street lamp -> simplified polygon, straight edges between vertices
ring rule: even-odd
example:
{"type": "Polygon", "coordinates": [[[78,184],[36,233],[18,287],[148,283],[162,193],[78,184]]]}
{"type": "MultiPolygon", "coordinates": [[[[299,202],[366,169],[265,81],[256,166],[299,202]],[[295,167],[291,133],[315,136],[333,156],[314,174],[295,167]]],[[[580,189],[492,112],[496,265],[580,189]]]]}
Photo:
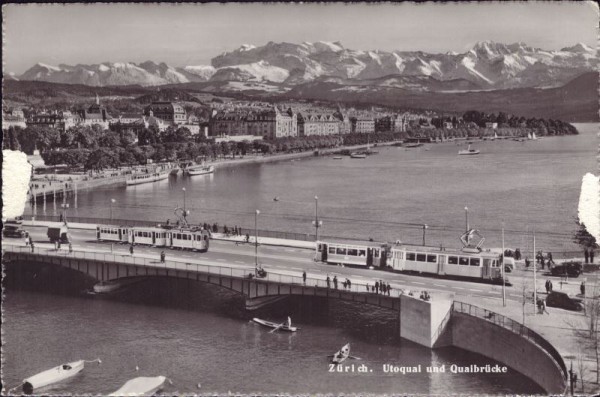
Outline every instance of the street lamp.
{"type": "Polygon", "coordinates": [[[187,215],[186,204],[186,188],[184,187],[182,188],[183,194],[183,216],[185,220],[187,215]]]}
{"type": "Polygon", "coordinates": [[[258,268],[258,241],[257,222],[258,216],[260,213],[261,212],[257,209],[255,212],[255,268],[258,268]]]}
{"type": "Polygon", "coordinates": [[[425,246],[426,244],[426,229],[428,229],[428,225],[427,224],[423,224],[423,244],[421,245],[425,246]]]}
{"type": "Polygon", "coordinates": [[[111,222],[113,218],[113,203],[117,202],[116,201],[115,199],[111,198],[110,203],[110,218],[111,222]]]}
{"type": "Polygon", "coordinates": [[[464,208],[465,212],[466,226],[466,232],[470,231],[469,230],[468,213],[468,208],[466,205],[464,208]]]}
{"type": "Polygon", "coordinates": [[[318,240],[318,229],[321,225],[322,227],[322,221],[319,221],[318,218],[318,196],[316,196],[314,197],[315,201],[315,221],[313,221],[313,223],[315,226],[315,236],[317,242],[318,240]]]}

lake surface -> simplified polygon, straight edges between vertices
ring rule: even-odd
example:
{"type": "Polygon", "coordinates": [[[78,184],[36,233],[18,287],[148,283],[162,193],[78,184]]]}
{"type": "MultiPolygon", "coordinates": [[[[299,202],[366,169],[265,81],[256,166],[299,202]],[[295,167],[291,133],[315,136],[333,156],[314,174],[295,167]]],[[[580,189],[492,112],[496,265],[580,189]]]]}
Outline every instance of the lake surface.
{"type": "MultiPolygon", "coordinates": [[[[113,213],[114,219],[142,219],[164,221],[168,218],[175,219],[173,208],[184,205],[182,187],[186,187],[186,207],[191,210],[190,221],[236,225],[254,229],[254,211],[259,208],[258,229],[314,234],[315,204],[314,196],[318,196],[318,215],[323,224],[319,235],[418,243],[422,242],[422,224],[427,224],[426,241],[428,245],[460,246],[459,237],[466,227],[465,205],[468,209],[469,226],[480,230],[486,239],[485,247],[501,246],[501,228],[504,220],[507,245],[531,252],[535,228],[537,248],[558,251],[578,249],[570,239],[575,229],[581,179],[587,172],[597,172],[596,156],[598,124],[575,124],[581,135],[543,138],[536,141],[518,142],[510,140],[474,142],[472,146],[482,152],[477,156],[457,156],[458,150],[467,148],[465,142],[432,144],[419,148],[378,147],[379,154],[362,159],[333,160],[330,156],[218,169],[214,175],[189,177],[177,176],[157,183],[126,187],[111,187],[79,192],[75,209],[68,211],[73,215],[110,218],[109,201],[114,198],[113,213]]],[[[48,203],[45,214],[55,214],[52,204],[48,203]]],[[[43,206],[37,206],[37,213],[43,213],[43,206]]]]}
{"type": "Polygon", "coordinates": [[[118,389],[126,380],[139,376],[166,375],[174,383],[165,387],[165,394],[238,392],[264,394],[285,393],[393,393],[447,394],[451,393],[530,394],[544,392],[536,384],[511,369],[505,374],[454,374],[448,369],[454,364],[459,366],[495,364],[493,360],[454,348],[431,350],[397,337],[397,322],[395,313],[371,307],[360,307],[338,302],[329,305],[307,300],[293,300],[287,307],[277,307],[255,314],[245,314],[241,299],[215,287],[177,280],[151,280],[118,294],[110,300],[88,297],[76,291],[77,277],[63,273],[60,277],[36,268],[21,274],[17,283],[11,281],[5,294],[4,313],[3,379],[8,388],[16,387],[22,379],[67,361],[101,358],[102,364],[87,364],[83,372],[71,380],[39,391],[51,394],[106,394],[118,389]],[[374,371],[369,373],[329,373],[328,357],[347,342],[351,342],[352,354],[362,358],[348,363],[363,364],[374,371]],[[249,321],[253,315],[278,321],[289,315],[301,329],[296,333],[269,333],[267,329],[249,321]],[[388,374],[383,372],[383,364],[422,367],[422,373],[388,374]],[[446,373],[426,373],[426,366],[446,366],[446,373]],[[70,292],[56,291],[62,283],[68,283],[70,292]]]}

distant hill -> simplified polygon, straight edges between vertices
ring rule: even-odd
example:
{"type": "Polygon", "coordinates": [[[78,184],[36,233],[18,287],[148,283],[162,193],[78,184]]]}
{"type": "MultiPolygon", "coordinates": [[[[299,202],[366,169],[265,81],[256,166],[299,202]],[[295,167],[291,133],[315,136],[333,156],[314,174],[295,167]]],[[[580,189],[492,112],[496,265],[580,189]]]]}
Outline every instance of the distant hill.
{"type": "Polygon", "coordinates": [[[544,89],[532,88],[525,88],[502,90],[455,92],[443,92],[413,91],[387,86],[370,86],[344,85],[339,83],[315,81],[299,85],[280,97],[282,99],[301,99],[324,100],[335,102],[356,103],[364,104],[368,103],[407,108],[462,112],[473,109],[486,112],[496,112],[501,111],[520,116],[531,117],[553,118],[569,121],[587,122],[598,121],[598,82],[599,76],[597,72],[588,72],[577,77],[561,87],[544,89]]]}

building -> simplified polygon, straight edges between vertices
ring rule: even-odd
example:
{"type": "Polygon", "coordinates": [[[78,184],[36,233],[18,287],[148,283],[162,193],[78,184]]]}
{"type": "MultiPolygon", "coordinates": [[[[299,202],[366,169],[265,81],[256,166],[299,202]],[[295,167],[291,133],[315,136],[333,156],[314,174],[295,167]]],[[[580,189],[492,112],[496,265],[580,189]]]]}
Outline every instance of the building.
{"type": "Polygon", "coordinates": [[[266,139],[297,136],[297,116],[290,110],[283,112],[276,107],[271,108],[273,109],[260,110],[213,111],[209,124],[210,128],[210,135],[215,137],[220,136],[240,136],[247,135],[264,137],[266,139]]]}
{"type": "Polygon", "coordinates": [[[11,109],[2,112],[2,130],[6,130],[10,127],[17,127],[25,129],[27,126],[24,114],[21,109],[11,109]]]}
{"type": "Polygon", "coordinates": [[[51,112],[44,112],[31,115],[27,121],[27,125],[40,127],[53,128],[60,131],[65,131],[77,125],[81,124],[81,119],[78,115],[68,111],[55,111],[51,112]]]}
{"type": "Polygon", "coordinates": [[[298,131],[298,136],[312,136],[316,135],[318,136],[340,134],[340,120],[332,115],[314,114],[303,114],[299,113],[297,117],[298,131]]]}
{"type": "Polygon", "coordinates": [[[389,115],[375,119],[375,132],[405,132],[407,128],[408,124],[408,119],[405,114],[396,114],[392,115],[389,115]]]}
{"type": "Polygon", "coordinates": [[[491,129],[497,129],[498,127],[498,123],[494,122],[486,122],[486,128],[491,129]]]}
{"type": "Polygon", "coordinates": [[[445,129],[453,129],[454,127],[453,123],[450,121],[444,121],[442,124],[442,128],[445,129]]]}
{"type": "Polygon", "coordinates": [[[100,103],[98,95],[96,95],[96,100],[94,104],[90,106],[87,110],[80,111],[80,123],[87,126],[100,125],[104,130],[109,129],[109,125],[110,117],[107,111],[100,103]]]}
{"type": "Polygon", "coordinates": [[[162,120],[166,123],[172,125],[186,124],[187,120],[186,112],[182,105],[178,103],[174,102],[162,101],[154,102],[145,109],[144,113],[147,117],[152,115],[162,120]]]}
{"type": "Polygon", "coordinates": [[[351,125],[351,129],[352,133],[373,133],[375,130],[375,120],[372,118],[363,116],[354,117],[350,118],[351,125]]]}

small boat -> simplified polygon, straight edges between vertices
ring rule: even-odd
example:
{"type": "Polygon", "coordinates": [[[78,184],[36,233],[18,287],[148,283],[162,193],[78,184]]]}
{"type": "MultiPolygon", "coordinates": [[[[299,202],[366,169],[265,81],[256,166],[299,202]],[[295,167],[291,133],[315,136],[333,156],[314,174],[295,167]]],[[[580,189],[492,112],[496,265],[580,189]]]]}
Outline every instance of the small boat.
{"type": "Polygon", "coordinates": [[[139,396],[152,395],[163,387],[166,380],[166,376],[158,376],[154,377],[137,377],[126,382],[123,386],[113,393],[109,394],[109,396],[139,396]]]}
{"type": "Polygon", "coordinates": [[[202,175],[214,173],[215,168],[212,164],[208,166],[199,166],[191,167],[187,168],[187,173],[191,176],[202,175]]]}
{"type": "Polygon", "coordinates": [[[359,159],[364,159],[368,156],[367,155],[363,153],[353,152],[355,153],[351,153],[350,157],[352,158],[359,159]]]}
{"type": "Polygon", "coordinates": [[[336,160],[340,160],[344,158],[341,156],[334,156],[333,159],[336,160]]]}
{"type": "Polygon", "coordinates": [[[350,354],[350,345],[348,342],[347,344],[343,346],[340,350],[333,355],[332,359],[332,363],[336,364],[340,364],[348,358],[350,354]]]}
{"type": "Polygon", "coordinates": [[[146,183],[154,182],[166,179],[169,177],[170,172],[168,169],[167,171],[153,172],[149,173],[135,174],[130,177],[125,181],[128,186],[132,185],[136,185],[146,183]]]}
{"type": "Polygon", "coordinates": [[[288,316],[288,318],[287,322],[281,323],[277,323],[257,318],[253,318],[253,321],[261,325],[273,328],[272,332],[276,330],[281,330],[289,332],[296,332],[299,328],[292,326],[291,325],[291,320],[288,316]]]}
{"type": "Polygon", "coordinates": [[[466,150],[459,150],[458,154],[461,155],[476,155],[480,154],[480,151],[475,149],[471,149],[470,144],[466,150]]]}
{"type": "Polygon", "coordinates": [[[423,143],[407,143],[409,144],[405,144],[404,147],[409,148],[414,148],[418,147],[423,146],[423,143]]]}
{"type": "MultiPolygon", "coordinates": [[[[85,359],[72,362],[66,363],[42,372],[23,380],[22,390],[26,394],[32,394],[36,390],[41,388],[70,378],[76,375],[84,369],[85,359]]],[[[102,363],[99,359],[87,362],[97,362],[102,363]]]]}

